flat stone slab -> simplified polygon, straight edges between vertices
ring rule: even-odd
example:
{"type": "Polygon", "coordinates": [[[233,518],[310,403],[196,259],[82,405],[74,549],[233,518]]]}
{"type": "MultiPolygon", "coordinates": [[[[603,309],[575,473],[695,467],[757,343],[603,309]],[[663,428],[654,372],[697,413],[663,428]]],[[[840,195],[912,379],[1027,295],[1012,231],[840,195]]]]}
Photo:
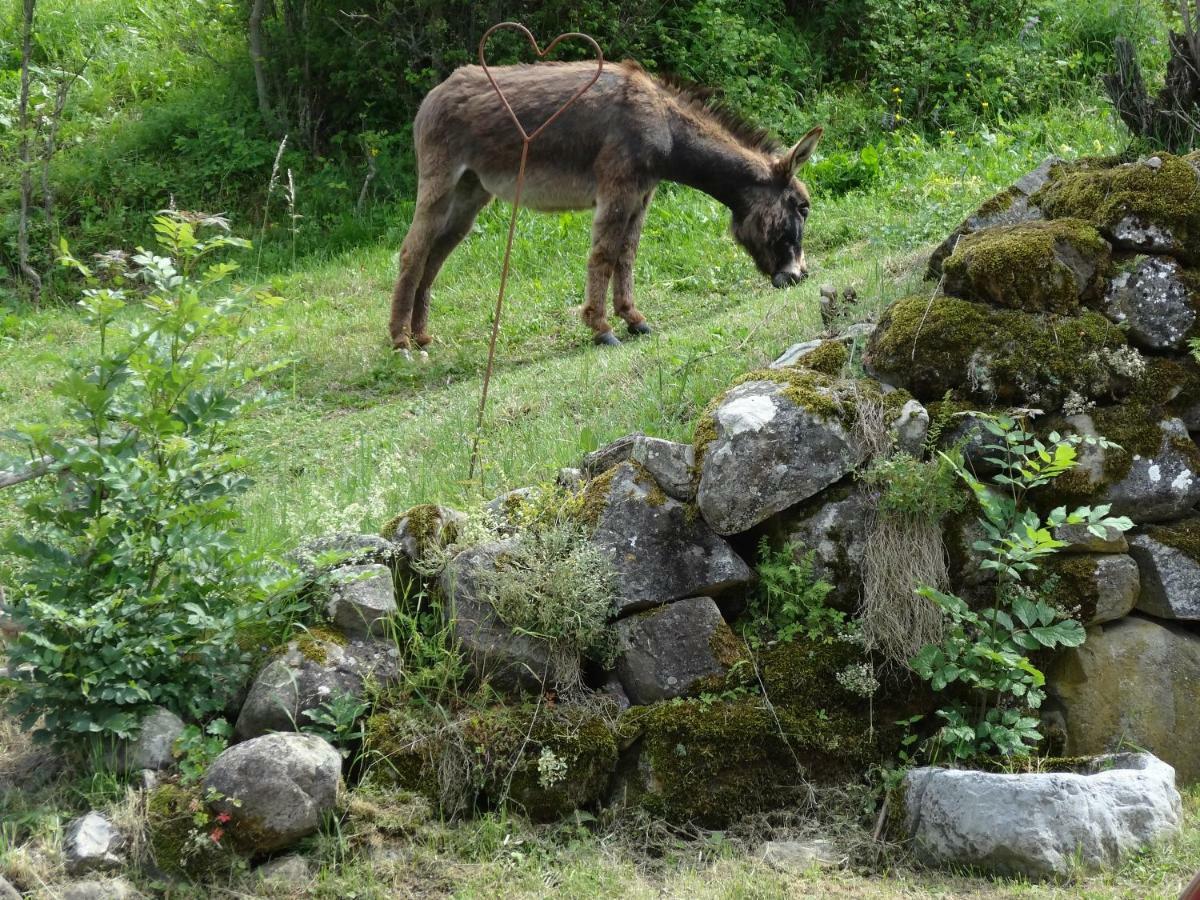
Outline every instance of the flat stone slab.
{"type": "Polygon", "coordinates": [[[1136,852],[1177,833],[1183,818],[1173,768],[1148,753],[1099,756],[1085,772],[1008,774],[922,767],[909,772],[904,779],[906,825],[918,855],[931,864],[970,867],[1035,878],[1058,877],[1115,866],[1136,852]]]}

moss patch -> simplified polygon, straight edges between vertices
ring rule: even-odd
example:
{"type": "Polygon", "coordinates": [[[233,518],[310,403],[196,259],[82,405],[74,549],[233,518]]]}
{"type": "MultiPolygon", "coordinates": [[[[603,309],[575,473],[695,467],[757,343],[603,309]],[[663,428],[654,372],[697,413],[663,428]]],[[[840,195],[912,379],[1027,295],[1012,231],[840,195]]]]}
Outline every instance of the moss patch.
{"type": "Polygon", "coordinates": [[[1146,535],[1155,541],[1179,551],[1191,559],[1200,562],[1200,519],[1192,518],[1169,524],[1152,526],[1145,529],[1146,535]]]}
{"type": "Polygon", "coordinates": [[[236,864],[238,857],[229,847],[229,839],[214,844],[209,833],[218,823],[214,821],[208,826],[196,825],[196,817],[205,813],[200,786],[185,787],[172,781],[158,786],[148,794],[146,802],[147,836],[155,865],[165,873],[197,879],[207,878],[236,864]]]}
{"type": "Polygon", "coordinates": [[[608,504],[613,482],[621,466],[617,465],[612,467],[589,482],[581,492],[574,516],[578,522],[590,529],[595,529],[598,525],[601,517],[608,504]]]}
{"type": "Polygon", "coordinates": [[[641,463],[631,460],[627,463],[633,468],[635,482],[647,490],[646,502],[650,507],[657,508],[666,504],[668,498],[653,476],[641,463]]]}
{"type": "Polygon", "coordinates": [[[1079,166],[1056,177],[1035,194],[1031,200],[1050,216],[1079,218],[1091,223],[1109,235],[1122,220],[1133,217],[1144,225],[1152,225],[1168,230],[1180,245],[1182,257],[1193,260],[1200,258],[1200,182],[1193,167],[1182,158],[1161,153],[1162,166],[1155,170],[1139,162],[1109,167],[1101,165],[1079,166]]]}
{"type": "Polygon", "coordinates": [[[1091,398],[1106,397],[1119,387],[1119,362],[1112,354],[1127,344],[1119,329],[1102,316],[1089,310],[1070,317],[1032,314],[1016,310],[994,309],[982,304],[946,296],[914,296],[898,301],[887,310],[867,349],[866,362],[872,369],[904,385],[921,401],[941,400],[949,391],[958,401],[973,398],[986,402],[1054,408],[1072,391],[1091,398]]]}
{"type": "Polygon", "coordinates": [[[1095,574],[1097,566],[1096,560],[1089,554],[1067,554],[1059,553],[1041,562],[1042,582],[1054,579],[1053,602],[1080,622],[1090,622],[1095,616],[1099,597],[1095,574]]]}
{"type": "Polygon", "coordinates": [[[849,350],[843,342],[835,340],[824,340],[819,346],[796,361],[795,366],[812,370],[831,377],[837,377],[843,374],[845,367],[849,360],[849,350]]]}
{"type": "Polygon", "coordinates": [[[1097,231],[1085,222],[1070,219],[988,228],[963,237],[943,264],[944,286],[947,293],[997,306],[1034,312],[1071,313],[1077,311],[1082,300],[1096,294],[1109,261],[1109,246],[1097,231]]]}
{"type": "Polygon", "coordinates": [[[323,666],[327,661],[328,655],[328,644],[346,646],[348,642],[347,638],[341,633],[325,627],[318,626],[307,629],[294,640],[298,651],[303,657],[323,666]]]}

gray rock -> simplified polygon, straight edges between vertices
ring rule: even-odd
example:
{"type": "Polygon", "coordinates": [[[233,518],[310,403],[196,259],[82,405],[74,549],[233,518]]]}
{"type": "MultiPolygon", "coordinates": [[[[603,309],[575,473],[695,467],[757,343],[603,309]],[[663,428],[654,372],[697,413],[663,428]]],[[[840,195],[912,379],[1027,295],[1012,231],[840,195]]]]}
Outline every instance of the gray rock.
{"type": "Polygon", "coordinates": [[[859,589],[863,573],[863,557],[869,522],[873,511],[869,493],[857,484],[836,486],[805,503],[795,513],[782,517],[788,543],[797,545],[797,554],[812,553],[815,576],[834,586],[827,602],[842,608],[856,608],[859,600],[859,589]]]}
{"type": "Polygon", "coordinates": [[[723,675],[737,657],[738,644],[714,601],[706,597],[680,600],[652,610],[620,620],[617,625],[619,655],[616,670],[630,702],[636,706],[690,695],[698,681],[723,675]]]}
{"type": "Polygon", "coordinates": [[[826,340],[818,338],[793,344],[771,363],[769,368],[778,369],[794,365],[808,355],[823,345],[826,340]]]}
{"type": "Polygon", "coordinates": [[[838,335],[836,339],[845,343],[866,342],[873,334],[877,326],[873,323],[869,322],[861,322],[849,325],[838,335]]]}
{"type": "Polygon", "coordinates": [[[185,726],[179,717],[162,707],[157,707],[142,719],[138,736],[131,742],[121,742],[112,755],[111,762],[114,767],[122,771],[129,772],[140,770],[164,770],[172,767],[175,762],[173,751],[175,741],[182,733],[185,726]]]}
{"type": "Polygon", "coordinates": [[[0,900],[20,900],[20,895],[7,879],[0,875],[0,900]]]}
{"type": "Polygon", "coordinates": [[[344,643],[309,635],[289,643],[283,654],[263,667],[255,679],[235,723],[235,739],[245,740],[275,731],[295,731],[310,722],[306,714],[342,694],[361,698],[368,677],[381,685],[393,683],[399,676],[399,652],[392,643],[374,640],[355,640],[344,643]]]}
{"type": "Polygon", "coordinates": [[[340,784],[342,757],[330,744],[314,734],[266,734],[226,749],[212,764],[202,781],[205,791],[214,790],[222,797],[211,804],[212,808],[231,817],[229,830],[248,852],[267,853],[285,848],[317,830],[323,816],[333,810],[340,784]]]}
{"type": "Polygon", "coordinates": [[[67,873],[74,874],[119,868],[123,863],[121,853],[126,839],[112,822],[100,813],[92,811],[68,825],[63,842],[63,852],[67,873]]]}
{"type": "Polygon", "coordinates": [[[1133,609],[1139,594],[1139,566],[1128,554],[1069,554],[1049,559],[1044,568],[1047,573],[1059,576],[1059,605],[1067,608],[1078,604],[1081,608],[1073,613],[1085,626],[1104,623],[1124,617],[1133,609]]]}
{"type": "Polygon", "coordinates": [[[805,840],[785,840],[765,842],[759,849],[757,856],[760,861],[785,874],[798,875],[814,868],[831,868],[840,865],[844,858],[844,854],[839,853],[833,841],[821,837],[805,840]]]}
{"type": "Polygon", "coordinates": [[[255,874],[261,882],[270,882],[279,886],[300,890],[311,880],[312,875],[308,861],[303,857],[292,853],[266,862],[256,868],[255,874]]]}
{"type": "Polygon", "coordinates": [[[466,521],[465,515],[448,507],[432,504],[424,504],[413,507],[384,528],[384,532],[399,550],[406,564],[421,560],[433,549],[443,547],[457,539],[459,531],[466,521]]]}
{"type": "Polygon", "coordinates": [[[1052,708],[1061,711],[1065,720],[1065,755],[1091,755],[1134,746],[1150,751],[1174,767],[1185,784],[1200,779],[1200,718],[1196,714],[1196,699],[1200,692],[1200,635],[1178,626],[1134,614],[1111,623],[1088,629],[1087,639],[1081,646],[1062,651],[1045,670],[1052,708]]]}
{"type": "Polygon", "coordinates": [[[328,617],[341,632],[352,638],[378,637],[386,634],[387,620],[397,612],[397,607],[392,570],[380,564],[341,566],[331,572],[330,597],[327,606],[328,617]]]}
{"type": "MultiPolygon", "coordinates": [[[[1166,418],[1159,425],[1163,435],[1159,450],[1148,458],[1134,453],[1127,474],[1114,483],[1101,487],[1104,477],[1106,451],[1095,447],[1083,446],[1079,448],[1078,465],[1081,471],[1086,473],[1091,484],[1100,488],[1090,502],[1111,504],[1111,516],[1128,516],[1140,523],[1156,523],[1180,518],[1200,501],[1200,456],[1190,438],[1183,422],[1177,418],[1166,418]]],[[[1078,415],[1067,420],[1081,433],[1096,434],[1095,426],[1090,416],[1078,415]]]]}
{"type": "Polygon", "coordinates": [[[1058,157],[1047,158],[1034,170],[1018,179],[1007,194],[1003,193],[990,200],[969,216],[935,249],[929,261],[927,277],[932,280],[941,279],[942,265],[954,250],[961,237],[989,227],[1020,224],[1043,219],[1045,214],[1028,199],[1049,181],[1051,168],[1059,162],[1058,157]]]}
{"type": "Polygon", "coordinates": [[[572,491],[580,489],[584,486],[585,480],[582,469],[575,467],[564,467],[559,469],[555,482],[558,486],[572,491]]]}
{"type": "Polygon", "coordinates": [[[105,880],[86,880],[70,883],[59,888],[53,896],[59,900],[136,900],[145,896],[123,878],[105,880]]]}
{"type": "Polygon", "coordinates": [[[1119,220],[1111,229],[1111,237],[1114,244],[1122,249],[1151,254],[1175,254],[1186,255],[1188,249],[1169,228],[1145,221],[1136,215],[1128,215],[1119,220]]]}
{"type": "Polygon", "coordinates": [[[668,496],[683,502],[689,502],[695,498],[694,458],[694,446],[649,437],[641,436],[635,439],[630,456],[630,460],[641,465],[668,496]]]}
{"type": "Polygon", "coordinates": [[[618,713],[626,711],[632,704],[621,683],[619,677],[614,673],[609,676],[601,688],[599,693],[604,697],[612,701],[618,713]]]}
{"type": "Polygon", "coordinates": [[[585,455],[580,465],[585,478],[591,479],[601,474],[616,465],[629,459],[635,440],[645,435],[641,432],[634,433],[621,437],[602,447],[585,455]]]}
{"type": "Polygon", "coordinates": [[[616,614],[619,616],[688,597],[707,596],[721,599],[748,586],[754,577],[750,569],[725,540],[717,535],[692,508],[666,495],[644,472],[631,463],[621,463],[606,482],[599,482],[589,490],[605,491],[602,497],[592,497],[591,503],[600,507],[591,541],[610,556],[615,570],[618,594],[616,614]]]}
{"type": "Polygon", "coordinates": [[[1062,553],[1124,553],[1128,551],[1129,545],[1123,532],[1118,529],[1108,526],[1103,527],[1104,537],[1093,534],[1084,523],[1075,525],[1059,525],[1051,531],[1053,539],[1066,542],[1067,546],[1058,549],[1062,553]]]}
{"type": "Polygon", "coordinates": [[[1115,866],[1131,855],[1177,833],[1182,822],[1181,801],[1175,786],[1175,770],[1149,753],[1101,756],[1087,772],[1004,774],[965,770],[921,768],[910,771],[904,778],[906,823],[917,853],[928,862],[940,865],[977,867],[1002,873],[1038,878],[1073,875],[1080,868],[1086,871],[1115,866]]]}
{"type": "Polygon", "coordinates": [[[400,552],[395,544],[377,535],[348,532],[340,532],[323,536],[304,543],[290,554],[289,558],[300,566],[309,580],[320,574],[342,566],[377,564],[393,567],[397,564],[400,552]]]}
{"type": "MultiPolygon", "coordinates": [[[[822,411],[807,409],[790,398],[787,384],[756,380],[739,385],[725,394],[714,413],[715,437],[707,446],[701,460],[697,502],[703,517],[719,535],[741,534],[779,512],[817,494],[849,473],[864,459],[865,453],[843,421],[822,411]]],[[[837,383],[814,387],[813,392],[835,404],[840,402],[837,383]]]]}
{"type": "Polygon", "coordinates": [[[537,496],[538,489],[534,487],[524,487],[508,491],[496,497],[485,505],[485,509],[491,516],[499,533],[506,536],[516,533],[519,524],[518,511],[521,505],[537,496]]]}
{"type": "Polygon", "coordinates": [[[895,434],[897,448],[917,458],[922,456],[930,422],[928,411],[919,401],[912,399],[905,403],[892,427],[895,434]]]}
{"type": "Polygon", "coordinates": [[[1104,314],[1113,321],[1127,326],[1130,339],[1139,346],[1154,351],[1185,349],[1196,322],[1197,314],[1191,291],[1183,277],[1184,270],[1178,262],[1167,258],[1147,257],[1130,271],[1120,273],[1110,281],[1103,303],[1104,314]]]}
{"type": "Polygon", "coordinates": [[[549,645],[546,641],[515,632],[501,620],[484,595],[484,578],[496,569],[497,560],[516,545],[516,539],[510,539],[470,548],[458,554],[445,569],[439,582],[442,595],[445,599],[444,612],[447,621],[476,681],[487,681],[498,689],[537,692],[548,686],[556,686],[574,673],[559,668],[549,645]]]}
{"type": "Polygon", "coordinates": [[[1134,535],[1130,540],[1130,554],[1137,560],[1142,572],[1142,590],[1137,606],[1138,610],[1161,619],[1200,621],[1200,562],[1178,545],[1190,538],[1194,541],[1200,534],[1200,520],[1193,519],[1149,529],[1144,533],[1134,535]]]}

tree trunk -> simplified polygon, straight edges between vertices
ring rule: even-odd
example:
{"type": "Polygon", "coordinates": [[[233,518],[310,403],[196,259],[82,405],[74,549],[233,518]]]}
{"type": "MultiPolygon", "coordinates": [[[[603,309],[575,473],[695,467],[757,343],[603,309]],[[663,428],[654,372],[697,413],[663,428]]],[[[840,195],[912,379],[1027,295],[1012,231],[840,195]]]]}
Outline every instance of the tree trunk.
{"type": "Polygon", "coordinates": [[[265,14],[266,0],[253,0],[248,22],[248,39],[249,49],[255,81],[259,109],[264,122],[273,134],[278,135],[282,130],[280,121],[272,103],[264,65],[265,56],[262,39],[262,24],[265,14]]]}
{"type": "Polygon", "coordinates": [[[29,262],[29,216],[32,203],[33,191],[31,154],[32,130],[29,120],[30,70],[32,50],[32,38],[36,0],[24,0],[23,12],[22,60],[18,112],[18,126],[20,133],[19,153],[21,164],[20,195],[20,208],[18,226],[18,263],[22,275],[31,286],[32,299],[35,306],[40,303],[42,286],[41,277],[29,262]]]}

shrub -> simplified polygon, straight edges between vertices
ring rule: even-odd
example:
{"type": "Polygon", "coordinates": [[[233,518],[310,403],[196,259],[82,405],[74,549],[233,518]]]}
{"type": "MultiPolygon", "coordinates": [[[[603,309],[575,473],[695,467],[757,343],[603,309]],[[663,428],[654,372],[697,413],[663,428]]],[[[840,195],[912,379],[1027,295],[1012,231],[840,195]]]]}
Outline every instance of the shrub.
{"type": "Polygon", "coordinates": [[[741,629],[744,637],[754,646],[760,646],[768,638],[789,642],[801,635],[811,641],[831,641],[851,628],[844,613],[825,605],[825,599],[834,590],[834,586],[816,576],[813,553],[796,544],[789,544],[777,551],[772,549],[766,536],[759,542],[758,586],[750,598],[741,629]]]}
{"type": "Polygon", "coordinates": [[[285,628],[287,616],[298,608],[286,588],[291,584],[240,535],[236,497],[249,486],[245,461],[227,444],[230,427],[265,397],[252,386],[279,363],[246,367],[238,359],[257,312],[279,301],[263,293],[211,296],[238,268],[211,256],[247,243],[224,234],[228,224],[218,218],[167,211],[154,220],[159,253],[139,248],[131,263],[119,252],[106,256],[96,273],[64,251],[63,262],[82,273],[89,283],[80,303],[95,342],[79,359],[57,361],[66,370],[55,385],[69,423],[64,434],[46,424],[23,425],[14,434],[31,460],[40,460],[48,475],[30,482],[18,500],[25,521],[2,544],[17,559],[14,616],[23,630],[9,648],[10,664],[24,675],[12,681],[12,707],[27,727],[40,720],[51,739],[131,736],[146,709],[159,704],[187,718],[203,718],[221,709],[248,673],[249,655],[238,647],[239,630],[248,626],[285,628]]]}

